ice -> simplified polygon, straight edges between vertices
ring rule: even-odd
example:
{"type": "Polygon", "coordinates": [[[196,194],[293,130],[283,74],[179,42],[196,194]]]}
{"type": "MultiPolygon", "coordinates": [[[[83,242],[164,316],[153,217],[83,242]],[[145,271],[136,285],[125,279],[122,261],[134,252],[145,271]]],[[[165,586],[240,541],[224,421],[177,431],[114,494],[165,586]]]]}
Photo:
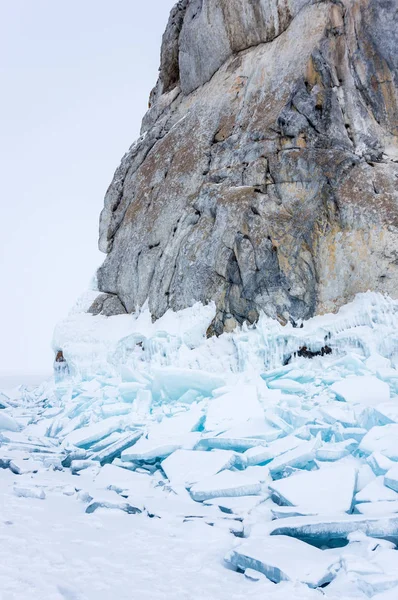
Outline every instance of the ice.
{"type": "Polygon", "coordinates": [[[349,403],[366,405],[367,406],[376,406],[381,403],[386,402],[390,399],[390,389],[388,384],[373,376],[351,376],[333,384],[331,389],[335,394],[338,399],[349,403]]]}
{"type": "Polygon", "coordinates": [[[248,475],[243,471],[238,471],[224,470],[216,475],[206,478],[193,485],[190,489],[190,494],[195,501],[202,501],[222,497],[233,497],[253,495],[260,495],[262,487],[258,477],[248,475]]]}
{"type": "Polygon", "coordinates": [[[124,434],[120,435],[117,440],[112,443],[101,450],[97,452],[93,455],[93,459],[100,462],[102,465],[106,463],[111,462],[116,458],[120,458],[122,452],[133,447],[136,442],[140,439],[142,435],[142,431],[134,431],[124,434]]]}
{"type": "Polygon", "coordinates": [[[20,427],[18,423],[11,416],[7,414],[2,410],[1,409],[0,416],[0,430],[13,431],[15,432],[20,430],[20,427]]]}
{"type": "Polygon", "coordinates": [[[394,398],[394,401],[378,404],[375,408],[375,413],[377,417],[381,424],[398,423],[398,404],[394,398]]]}
{"type": "Polygon", "coordinates": [[[116,493],[112,491],[97,493],[93,499],[89,503],[86,508],[86,513],[91,514],[100,509],[120,510],[129,514],[141,514],[142,509],[134,505],[124,498],[121,497],[116,493]]]}
{"type": "MultiPolygon", "coordinates": [[[[57,345],[63,348],[71,373],[60,382],[50,381],[33,391],[22,387],[0,399],[7,406],[0,411],[18,424],[16,431],[0,431],[0,457],[2,492],[7,491],[2,514],[4,546],[12,549],[18,540],[15,531],[35,553],[19,548],[17,582],[22,585],[19,572],[38,572],[50,586],[56,570],[45,549],[58,547],[57,561],[71,538],[71,552],[65,555],[73,571],[78,596],[99,595],[89,576],[95,561],[98,586],[113,572],[103,593],[121,597],[153,564],[162,569],[148,591],[157,598],[157,585],[165,598],[171,588],[178,599],[198,587],[205,598],[284,598],[348,600],[389,593],[388,586],[396,584],[397,566],[388,554],[377,559],[380,548],[396,553],[385,539],[398,540],[398,520],[395,463],[398,459],[398,302],[376,294],[364,294],[334,315],[325,315],[303,322],[303,327],[283,326],[261,314],[257,326],[242,325],[235,332],[207,339],[206,332],[215,310],[198,306],[152,322],[147,306],[133,315],[106,318],[75,313],[56,331],[57,345]],[[246,567],[248,577],[222,566],[222,556],[242,543],[230,533],[263,550],[288,533],[288,545],[303,541],[327,559],[334,581],[320,590],[309,590],[298,567],[301,554],[297,550],[285,570],[291,580],[275,586],[246,567]],[[46,502],[17,497],[13,487],[45,492],[46,502]],[[315,352],[329,344],[333,354],[307,359],[296,354],[304,346],[315,352]],[[42,518],[41,525],[30,535],[30,518],[42,518]],[[358,530],[377,537],[377,541],[358,535],[358,530]],[[133,575],[127,588],[118,582],[133,575]],[[103,536],[103,548],[97,545],[97,535],[103,536]],[[87,574],[87,587],[84,591],[80,583],[87,574]],[[112,561],[104,562],[111,549],[112,561]]],[[[264,563],[272,571],[269,558],[281,558],[270,552],[264,563]]],[[[59,597],[56,589],[39,597],[59,597]]]]}
{"type": "Polygon", "coordinates": [[[324,518],[315,516],[286,518],[280,521],[273,522],[267,531],[272,535],[286,535],[305,540],[317,546],[323,546],[330,543],[335,540],[345,540],[349,534],[358,531],[365,533],[368,537],[382,538],[386,538],[398,541],[398,516],[392,515],[385,515],[372,517],[368,517],[361,515],[340,515],[338,516],[330,515],[324,518]]]}
{"type": "Polygon", "coordinates": [[[228,393],[212,399],[209,404],[206,417],[205,428],[208,431],[216,431],[222,429],[226,430],[236,426],[240,426],[248,421],[258,419],[264,419],[264,412],[258,400],[256,387],[247,385],[245,386],[241,385],[228,393]]]}
{"type": "Polygon", "coordinates": [[[260,445],[249,449],[244,452],[244,456],[248,465],[251,466],[264,464],[270,462],[274,458],[274,454],[264,445],[260,445]]]}
{"type": "Polygon", "coordinates": [[[214,450],[210,452],[200,451],[181,450],[175,452],[163,461],[161,465],[163,470],[170,481],[174,485],[191,485],[206,478],[216,474],[223,470],[233,467],[237,461],[236,454],[230,451],[218,450],[214,450]]]}
{"type": "Polygon", "coordinates": [[[357,503],[364,502],[392,501],[398,500],[398,494],[384,484],[385,480],[384,476],[379,476],[359,492],[357,493],[355,498],[357,503]]]}
{"type": "Polygon", "coordinates": [[[398,500],[394,501],[384,501],[368,502],[360,503],[356,505],[356,511],[362,514],[370,516],[380,515],[384,515],[393,514],[398,512],[398,500]]]}
{"type": "Polygon", "coordinates": [[[351,409],[346,407],[339,402],[334,402],[320,408],[320,413],[327,423],[333,424],[337,423],[341,423],[345,427],[353,427],[356,425],[357,421],[354,411],[351,409]]]}
{"type": "Polygon", "coordinates": [[[95,489],[109,489],[119,493],[127,491],[145,496],[149,496],[153,495],[153,481],[150,476],[138,473],[112,465],[108,464],[101,468],[94,480],[95,489]]]}
{"type": "Polygon", "coordinates": [[[115,416],[100,421],[91,425],[74,430],[63,439],[65,444],[83,448],[88,447],[92,444],[104,438],[122,427],[123,420],[119,416],[115,416]]]}
{"type": "Polygon", "coordinates": [[[365,454],[369,455],[375,452],[379,452],[388,458],[392,460],[398,461],[398,424],[391,424],[383,426],[376,426],[372,428],[362,440],[359,446],[359,450],[365,454]]]}
{"type": "Polygon", "coordinates": [[[328,469],[323,469],[316,471],[299,473],[272,483],[269,488],[278,499],[278,503],[296,507],[305,514],[333,514],[349,512],[352,506],[357,474],[356,468],[338,464],[328,469]]]}
{"type": "Polygon", "coordinates": [[[121,460],[126,462],[133,461],[153,461],[165,458],[177,450],[182,448],[187,449],[192,449],[196,444],[200,437],[199,433],[192,432],[181,435],[176,435],[172,437],[164,436],[158,436],[154,438],[142,438],[133,446],[125,450],[121,453],[121,460]]]}
{"type": "Polygon", "coordinates": [[[128,415],[131,411],[131,407],[123,403],[115,403],[109,404],[103,404],[101,407],[101,412],[105,419],[113,416],[128,415]]]}
{"type": "Polygon", "coordinates": [[[349,439],[344,441],[335,443],[328,443],[317,449],[316,454],[317,460],[322,461],[328,461],[332,462],[340,460],[346,456],[350,455],[358,446],[358,442],[354,439],[349,439]]]}
{"type": "Polygon", "coordinates": [[[317,450],[319,449],[322,443],[319,437],[316,438],[307,442],[303,442],[293,449],[283,453],[271,461],[269,464],[270,473],[274,478],[280,475],[287,467],[304,468],[315,459],[317,450]]]}
{"type": "Polygon", "coordinates": [[[386,474],[384,478],[384,483],[387,487],[396,492],[398,492],[398,465],[397,465],[393,467],[386,473],[386,474]]]}
{"type": "Polygon", "coordinates": [[[300,393],[304,393],[306,390],[305,386],[301,383],[295,380],[287,378],[282,378],[271,381],[268,381],[267,384],[270,389],[276,389],[281,390],[285,393],[290,393],[295,394],[300,393]]]}
{"type": "Polygon", "coordinates": [[[254,539],[247,541],[230,552],[226,559],[233,567],[243,569],[252,569],[262,573],[276,584],[282,581],[300,581],[312,587],[319,587],[330,581],[333,577],[332,566],[333,560],[328,554],[301,541],[281,535],[263,540],[254,539]]]}
{"type": "Polygon", "coordinates": [[[264,501],[264,498],[257,496],[241,496],[237,497],[233,497],[215,498],[203,501],[205,505],[218,506],[220,510],[226,513],[232,513],[237,515],[244,516],[264,501]]]}
{"type": "Polygon", "coordinates": [[[130,403],[134,402],[136,398],[139,391],[145,388],[145,384],[140,383],[136,382],[123,382],[119,384],[119,391],[125,402],[130,402],[130,403]]]}
{"type": "Polygon", "coordinates": [[[374,472],[377,476],[381,475],[385,475],[394,465],[393,461],[389,459],[379,452],[375,452],[368,456],[367,461],[374,472]]]}
{"type": "Polygon", "coordinates": [[[14,486],[14,494],[21,498],[33,499],[37,499],[44,500],[46,497],[44,490],[36,487],[28,486],[30,487],[20,486],[14,486]]]}
{"type": "Polygon", "coordinates": [[[223,434],[216,437],[202,437],[198,442],[195,449],[208,450],[217,449],[234,451],[239,452],[244,452],[249,449],[260,446],[263,447],[264,439],[228,437],[230,436],[227,434],[223,434]]]}
{"type": "Polygon", "coordinates": [[[154,369],[153,374],[160,389],[165,395],[168,398],[176,400],[189,390],[195,390],[206,396],[210,396],[214,390],[225,385],[225,379],[218,375],[208,372],[191,369],[180,369],[172,367],[158,369],[154,369]]]}
{"type": "Polygon", "coordinates": [[[73,460],[71,463],[70,467],[71,471],[73,474],[77,474],[86,469],[88,469],[92,468],[97,471],[99,467],[98,464],[93,461],[89,459],[85,460],[73,460]]]}

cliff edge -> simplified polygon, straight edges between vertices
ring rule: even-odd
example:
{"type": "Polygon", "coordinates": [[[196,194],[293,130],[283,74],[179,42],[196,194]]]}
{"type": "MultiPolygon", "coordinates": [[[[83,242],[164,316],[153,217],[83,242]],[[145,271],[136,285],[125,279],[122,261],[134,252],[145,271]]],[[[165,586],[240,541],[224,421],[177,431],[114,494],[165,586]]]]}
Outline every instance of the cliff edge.
{"type": "Polygon", "coordinates": [[[212,331],[219,334],[246,320],[254,323],[261,311],[283,323],[338,309],[360,291],[375,290],[398,298],[398,3],[394,0],[180,0],[172,10],[162,44],[159,79],[151,95],[149,110],[143,120],[141,136],[125,155],[108,190],[100,221],[100,249],[108,255],[98,273],[99,297],[90,310],[98,315],[131,312],[149,300],[149,308],[156,319],[169,308],[178,310],[199,302],[216,301],[217,312],[212,331]]]}

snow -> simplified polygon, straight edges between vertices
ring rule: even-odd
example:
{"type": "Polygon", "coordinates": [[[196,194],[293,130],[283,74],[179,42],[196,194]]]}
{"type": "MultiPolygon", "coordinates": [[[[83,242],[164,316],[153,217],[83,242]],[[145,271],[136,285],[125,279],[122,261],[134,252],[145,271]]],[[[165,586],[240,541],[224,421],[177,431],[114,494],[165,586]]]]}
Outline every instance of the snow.
{"type": "Polygon", "coordinates": [[[317,600],[363,598],[390,600],[397,597],[398,487],[398,302],[370,292],[359,296],[335,315],[326,315],[305,321],[302,328],[284,327],[263,315],[256,327],[245,326],[218,338],[206,339],[207,328],[214,316],[214,305],[196,305],[179,313],[170,312],[153,324],[147,306],[135,315],[95,318],[76,309],[55,329],[54,348],[63,350],[71,371],[33,388],[22,386],[0,393],[0,537],[0,597],[5,600],[92,600],[171,597],[176,600],[199,596],[211,600],[254,598],[317,600]],[[333,353],[310,360],[293,356],[302,345],[318,351],[326,341],[333,353]]]}

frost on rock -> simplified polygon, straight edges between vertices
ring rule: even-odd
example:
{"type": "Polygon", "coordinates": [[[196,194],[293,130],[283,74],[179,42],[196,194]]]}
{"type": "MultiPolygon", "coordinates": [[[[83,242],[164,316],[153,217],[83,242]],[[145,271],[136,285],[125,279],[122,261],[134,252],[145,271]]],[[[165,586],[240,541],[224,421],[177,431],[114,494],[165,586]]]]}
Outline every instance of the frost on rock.
{"type": "Polygon", "coordinates": [[[119,519],[129,536],[138,529],[163,532],[161,546],[168,538],[184,539],[183,556],[195,561],[190,548],[202,540],[212,564],[220,566],[228,549],[227,567],[218,579],[231,577],[243,597],[311,598],[383,598],[391,590],[398,594],[395,566],[398,536],[398,302],[372,293],[361,295],[335,315],[316,317],[297,328],[261,316],[258,324],[208,339],[205,333],[214,317],[214,306],[197,305],[180,313],[168,313],[154,324],[146,307],[137,315],[94,316],[75,311],[55,330],[54,349],[62,348],[70,372],[33,389],[22,387],[0,394],[0,478],[9,494],[5,509],[44,511],[48,507],[78,511],[77,526],[98,529],[106,521],[109,536],[119,519]],[[333,353],[317,354],[326,341],[333,353]],[[304,346],[309,350],[306,355],[297,351],[304,346]]]}

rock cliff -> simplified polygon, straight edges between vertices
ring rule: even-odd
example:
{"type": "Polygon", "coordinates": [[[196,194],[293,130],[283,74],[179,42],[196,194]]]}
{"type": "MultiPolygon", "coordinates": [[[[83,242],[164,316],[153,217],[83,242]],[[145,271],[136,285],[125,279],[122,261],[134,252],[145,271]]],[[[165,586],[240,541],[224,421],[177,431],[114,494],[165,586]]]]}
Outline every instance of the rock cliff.
{"type": "Polygon", "coordinates": [[[284,322],[335,310],[357,293],[368,289],[398,295],[398,0],[180,0],[172,10],[162,44],[159,78],[150,98],[150,108],[143,121],[141,136],[124,157],[107,192],[100,222],[100,249],[108,255],[97,274],[101,296],[92,309],[98,313],[131,312],[148,300],[153,317],[160,317],[169,307],[178,310],[199,301],[215,300],[218,311],[212,330],[217,334],[245,320],[254,323],[260,310],[284,322]]]}

